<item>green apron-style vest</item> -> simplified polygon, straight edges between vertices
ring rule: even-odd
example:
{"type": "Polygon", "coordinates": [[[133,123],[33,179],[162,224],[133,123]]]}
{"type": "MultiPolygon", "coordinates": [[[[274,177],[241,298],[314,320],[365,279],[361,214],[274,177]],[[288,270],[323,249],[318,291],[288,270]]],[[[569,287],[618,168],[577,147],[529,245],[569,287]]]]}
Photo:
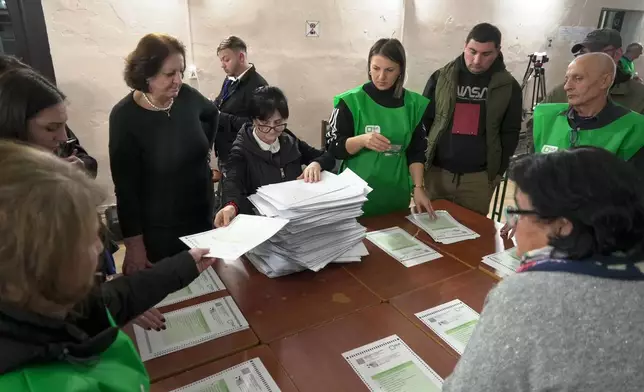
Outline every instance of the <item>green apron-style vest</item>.
{"type": "MultiPolygon", "coordinates": [[[[148,392],[150,387],[148,375],[132,342],[123,332],[119,331],[116,339],[110,347],[98,357],[95,364],[86,364],[56,363],[37,366],[32,366],[0,376],[0,391],[23,392],[51,392],[55,391],[76,392],[148,392]]],[[[108,316],[111,326],[116,326],[108,311],[108,316]]]]}
{"type": "Polygon", "coordinates": [[[576,146],[593,146],[603,148],[613,153],[624,160],[628,160],[644,146],[644,116],[634,112],[630,112],[606,126],[597,129],[576,131],[570,128],[566,112],[569,104],[539,104],[535,109],[533,123],[533,134],[535,153],[548,153],[570,148],[576,146]]]}
{"type": "Polygon", "coordinates": [[[624,57],[622,57],[619,63],[625,73],[632,76],[635,72],[635,67],[634,62],[624,57]]]}
{"type": "Polygon", "coordinates": [[[334,107],[343,99],[351,112],[354,120],[354,135],[358,136],[370,132],[377,132],[388,139],[391,143],[392,147],[391,151],[381,153],[366,149],[361,150],[356,154],[343,162],[341,169],[349,168],[367,182],[373,191],[367,196],[368,200],[363,206],[364,216],[380,215],[409,208],[412,186],[406,154],[414,130],[421,121],[429,103],[428,99],[419,94],[404,90],[404,106],[397,108],[388,108],[377,104],[363,89],[363,85],[334,97],[334,107]]]}

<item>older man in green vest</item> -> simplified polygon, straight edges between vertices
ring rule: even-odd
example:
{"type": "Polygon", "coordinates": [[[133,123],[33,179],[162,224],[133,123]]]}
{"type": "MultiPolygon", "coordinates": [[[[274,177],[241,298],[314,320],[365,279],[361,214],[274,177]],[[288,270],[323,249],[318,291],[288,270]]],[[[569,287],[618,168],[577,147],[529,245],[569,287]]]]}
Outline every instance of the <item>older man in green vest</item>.
{"type": "MultiPolygon", "coordinates": [[[[577,56],[583,54],[597,52],[605,53],[611,57],[617,66],[616,74],[613,85],[610,89],[610,96],[611,100],[633,111],[644,114],[644,84],[635,79],[625,70],[619,64],[623,55],[621,34],[616,30],[607,28],[591,31],[582,42],[574,45],[571,50],[573,55],[577,56]]],[[[567,103],[567,95],[563,84],[559,84],[544,98],[543,103],[567,103]]]]}
{"type": "MultiPolygon", "coordinates": [[[[638,168],[640,172],[644,172],[644,116],[615,103],[608,96],[616,74],[616,65],[611,56],[605,53],[590,53],[579,56],[570,64],[566,73],[564,87],[568,103],[542,103],[535,108],[533,122],[533,136],[535,153],[549,153],[578,146],[591,146],[604,148],[626,161],[630,162],[638,168]]],[[[511,225],[505,224],[500,233],[507,238],[514,234],[511,225]]]]}
{"type": "Polygon", "coordinates": [[[522,119],[522,92],[519,84],[506,69],[501,52],[501,33],[497,27],[487,23],[481,23],[473,28],[466,38],[463,54],[432,74],[425,88],[423,95],[430,99],[435,108],[433,120],[428,119],[428,144],[425,174],[425,187],[431,199],[446,199],[483,215],[488,215],[491,198],[508,165],[509,159],[517,147],[522,119]]]}

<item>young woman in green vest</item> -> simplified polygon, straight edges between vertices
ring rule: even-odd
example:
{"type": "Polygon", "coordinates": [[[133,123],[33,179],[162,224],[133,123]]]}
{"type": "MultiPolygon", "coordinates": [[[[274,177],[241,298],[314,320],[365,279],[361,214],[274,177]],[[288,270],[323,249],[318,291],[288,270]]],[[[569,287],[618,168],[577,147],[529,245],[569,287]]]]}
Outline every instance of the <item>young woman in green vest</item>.
{"type": "Polygon", "coordinates": [[[349,168],[366,181],[373,188],[363,208],[365,216],[380,215],[409,208],[410,201],[412,197],[418,211],[425,210],[434,216],[431,204],[424,190],[423,177],[427,133],[423,121],[431,107],[427,98],[403,88],[406,69],[406,58],[404,48],[398,39],[380,39],[371,48],[368,59],[368,74],[369,82],[336,96],[334,100],[334,109],[329,122],[329,130],[326,136],[327,149],[339,160],[343,161],[341,169],[349,168]]]}
{"type": "Polygon", "coordinates": [[[191,250],[163,260],[151,268],[95,286],[94,279],[99,255],[103,248],[98,229],[100,222],[95,212],[102,195],[95,182],[81,169],[46,151],[9,141],[0,141],[0,235],[2,241],[0,248],[0,391],[23,392],[47,392],[51,391],[82,392],[94,391],[113,392],[149,391],[148,375],[131,341],[119,328],[160,301],[170,293],[186,286],[215,260],[202,258],[209,250],[191,250]]]}

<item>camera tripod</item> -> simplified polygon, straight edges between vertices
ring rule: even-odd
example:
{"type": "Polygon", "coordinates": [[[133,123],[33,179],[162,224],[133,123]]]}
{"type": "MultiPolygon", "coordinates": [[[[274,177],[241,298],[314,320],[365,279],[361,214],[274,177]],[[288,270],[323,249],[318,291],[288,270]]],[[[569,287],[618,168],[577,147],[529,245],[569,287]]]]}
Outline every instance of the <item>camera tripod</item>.
{"type": "Polygon", "coordinates": [[[532,88],[532,94],[529,109],[524,110],[524,120],[528,114],[532,114],[535,106],[545,98],[546,94],[546,87],[545,70],[542,66],[550,60],[545,53],[534,53],[528,56],[529,60],[522,82],[521,88],[524,93],[528,86],[530,79],[533,79],[532,88]]]}

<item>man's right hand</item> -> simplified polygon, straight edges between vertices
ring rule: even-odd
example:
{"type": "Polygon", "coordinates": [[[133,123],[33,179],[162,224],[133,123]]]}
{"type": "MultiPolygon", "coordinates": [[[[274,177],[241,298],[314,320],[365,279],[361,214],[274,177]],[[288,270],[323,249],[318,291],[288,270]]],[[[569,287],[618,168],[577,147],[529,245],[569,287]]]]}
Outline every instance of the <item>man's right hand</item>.
{"type": "Polygon", "coordinates": [[[231,205],[227,205],[216,213],[214,224],[216,228],[228,226],[233,219],[234,219],[236,215],[236,211],[235,207],[231,205]]]}
{"type": "Polygon", "coordinates": [[[378,152],[383,152],[387,151],[391,148],[391,144],[389,140],[380,134],[375,132],[372,132],[361,135],[362,140],[361,140],[363,148],[366,148],[378,152]]]}
{"type": "Polygon", "coordinates": [[[153,265],[148,259],[144,249],[136,251],[130,248],[126,247],[124,259],[122,269],[124,275],[130,275],[140,270],[152,267],[153,265]]]}

